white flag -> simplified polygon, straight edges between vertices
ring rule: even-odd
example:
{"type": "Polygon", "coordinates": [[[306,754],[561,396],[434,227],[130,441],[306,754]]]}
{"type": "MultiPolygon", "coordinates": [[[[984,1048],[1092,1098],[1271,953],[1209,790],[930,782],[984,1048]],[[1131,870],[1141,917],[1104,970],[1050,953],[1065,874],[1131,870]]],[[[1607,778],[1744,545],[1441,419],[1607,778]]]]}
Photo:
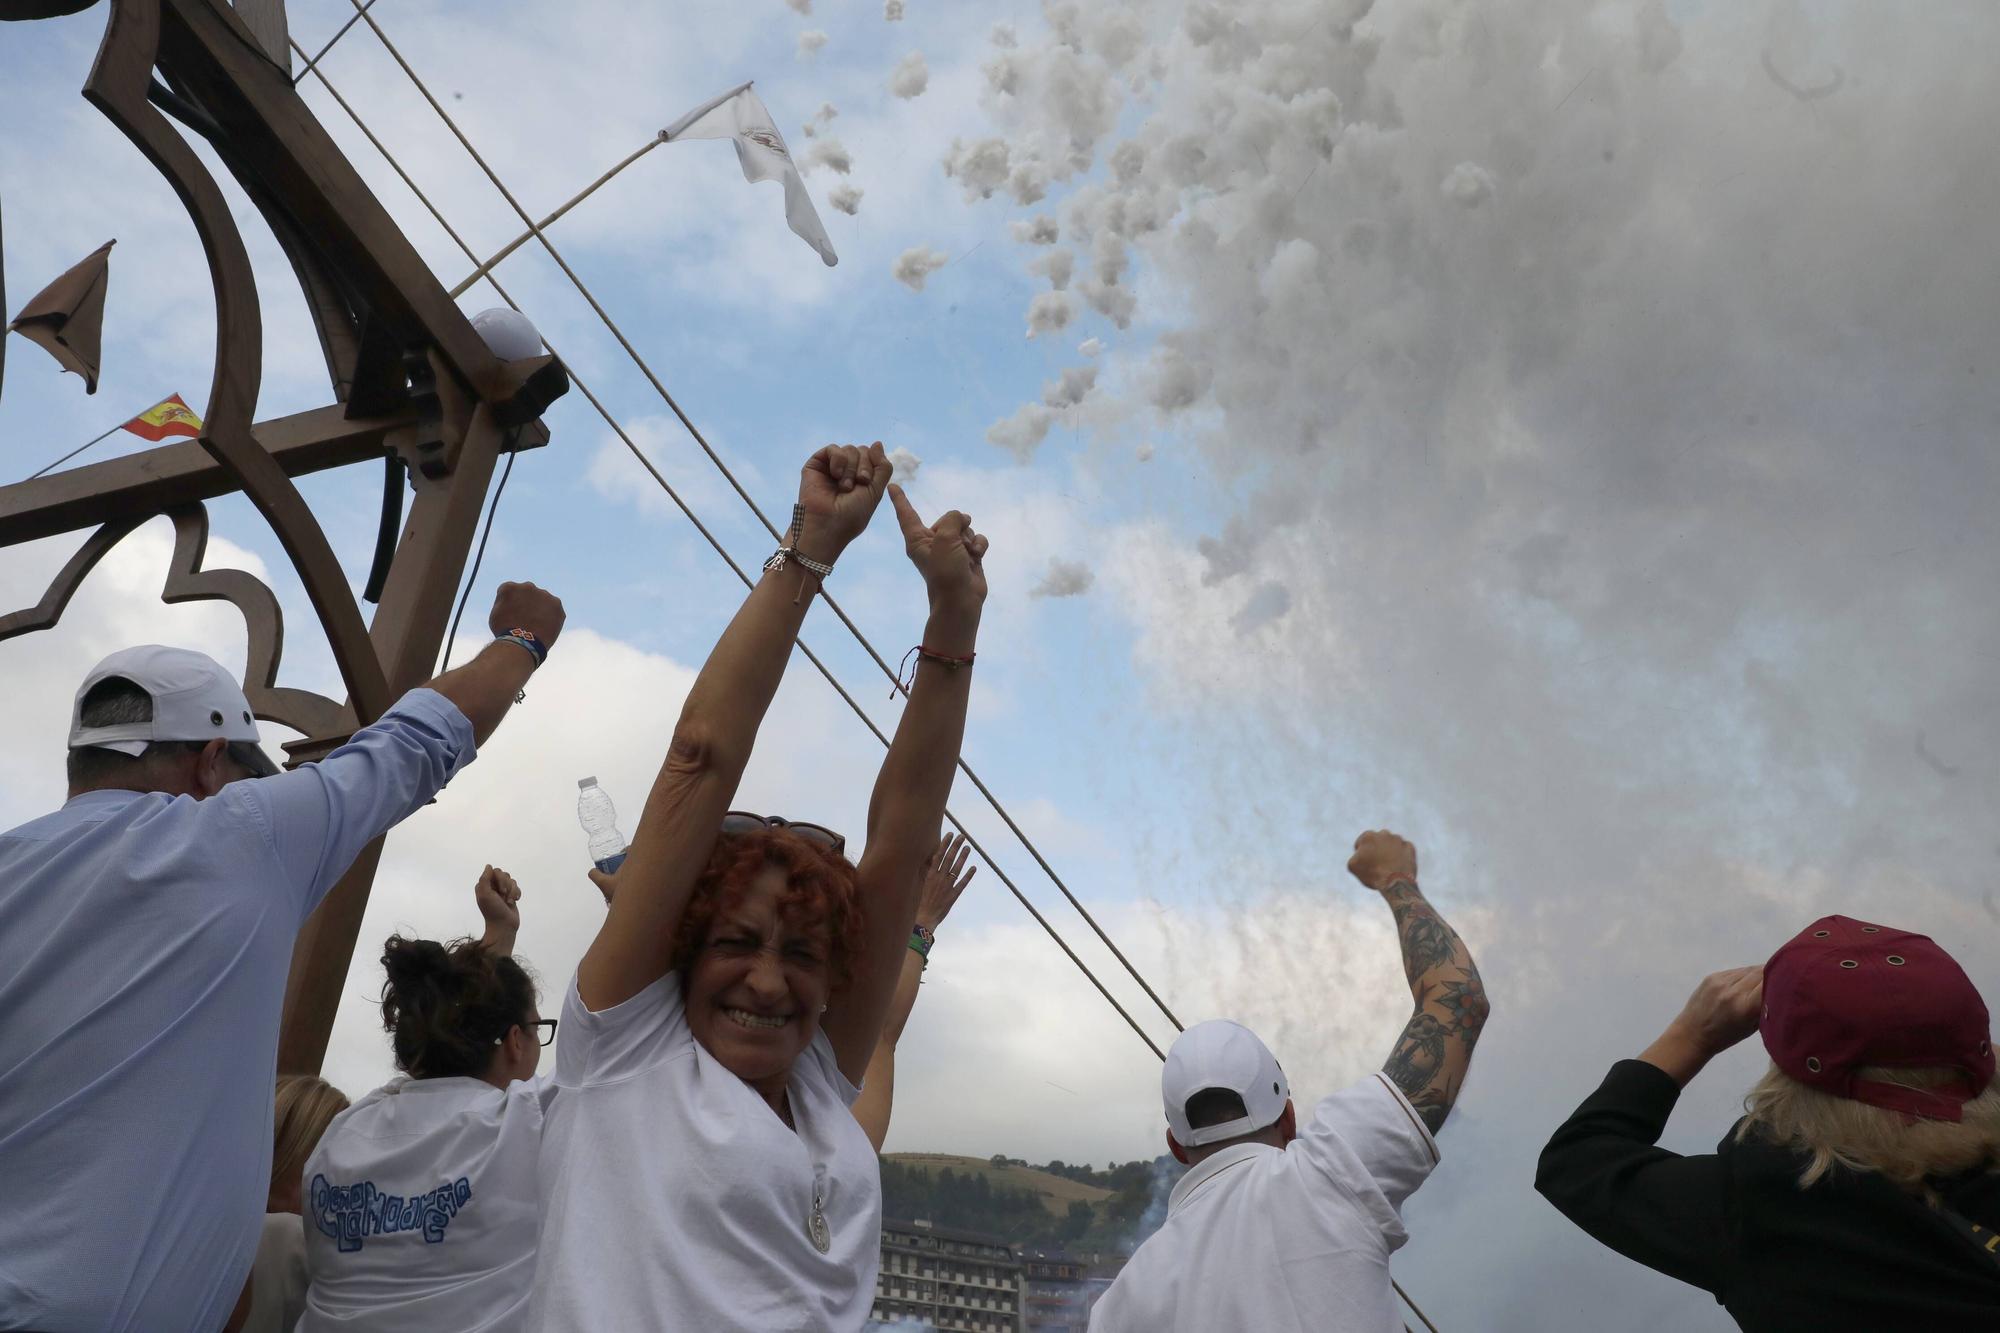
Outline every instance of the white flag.
{"type": "Polygon", "coordinates": [[[829,267],[838,260],[789,151],[770,114],[749,82],[689,112],[659,134],[662,141],[729,138],[733,141],[747,181],[780,180],[784,186],[787,220],[792,230],[814,248],[829,267]]]}

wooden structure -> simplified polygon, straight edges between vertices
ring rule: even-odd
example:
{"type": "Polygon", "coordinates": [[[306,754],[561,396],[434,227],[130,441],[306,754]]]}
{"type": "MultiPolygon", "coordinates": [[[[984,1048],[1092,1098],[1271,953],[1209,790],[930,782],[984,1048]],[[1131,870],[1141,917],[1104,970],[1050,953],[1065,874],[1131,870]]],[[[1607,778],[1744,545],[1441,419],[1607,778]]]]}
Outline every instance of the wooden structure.
{"type": "MultiPolygon", "coordinates": [[[[492,353],[294,90],[287,74],[227,0],[109,0],[106,32],[82,93],[138,147],[178,194],[203,245],[213,282],[216,317],[214,373],[198,438],[0,488],[0,547],[77,531],[90,533],[36,606],[0,617],[0,640],[51,626],[100,558],[140,523],[170,515],[177,539],[163,589],[164,600],[224,599],[243,612],[250,635],[243,685],[256,715],[303,733],[285,748],[293,765],[320,757],[431,675],[499,455],[548,442],[539,414],[569,383],[550,356],[503,364],[492,353]],[[205,138],[272,229],[302,286],[324,355],[334,402],[293,416],[256,421],[263,335],[258,291],[245,245],[216,182],[182,133],[205,138]],[[348,695],[344,702],[277,684],[284,628],[273,592],[244,571],[203,571],[208,499],[241,491],[271,526],[317,614],[348,695]],[[385,459],[384,521],[367,597],[378,605],[366,620],[324,532],[292,481],[308,472],[385,459]],[[401,514],[405,485],[415,488],[406,523],[401,514]]],[[[379,840],[366,849],[300,932],[286,996],[280,1070],[318,1070],[382,846],[379,840]]],[[[32,19],[87,9],[94,0],[0,0],[0,19],[32,19]]]]}

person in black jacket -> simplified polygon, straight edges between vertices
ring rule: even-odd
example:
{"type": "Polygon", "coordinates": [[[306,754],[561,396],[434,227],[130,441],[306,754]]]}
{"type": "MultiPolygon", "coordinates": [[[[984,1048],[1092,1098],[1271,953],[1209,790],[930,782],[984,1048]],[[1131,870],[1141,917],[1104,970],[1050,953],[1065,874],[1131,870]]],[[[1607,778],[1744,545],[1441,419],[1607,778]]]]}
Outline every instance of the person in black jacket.
{"type": "Polygon", "coordinates": [[[1706,977],[1682,1012],[1637,1060],[1622,1060],[1550,1140],[1539,1161],[1536,1189],[1584,1231],[1629,1258],[1711,1292],[1745,1330],[1892,1333],[1899,1330],[2000,1329],[2000,1099],[1986,1007],[1959,965],[1928,937],[1832,915],[1806,928],[1766,963],[1706,977]],[[1711,1154],[1686,1157],[1655,1147],[1682,1087],[1713,1057],[1759,1030],[1774,1064],[1745,1100],[1747,1113],[1711,1154]]]}

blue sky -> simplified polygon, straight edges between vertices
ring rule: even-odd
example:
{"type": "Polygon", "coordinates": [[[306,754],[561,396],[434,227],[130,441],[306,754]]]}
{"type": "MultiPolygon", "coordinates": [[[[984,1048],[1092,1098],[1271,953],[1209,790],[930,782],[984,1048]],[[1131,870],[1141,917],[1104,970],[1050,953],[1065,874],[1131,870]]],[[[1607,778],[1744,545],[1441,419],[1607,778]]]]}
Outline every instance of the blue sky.
{"type": "MultiPolygon", "coordinates": [[[[1611,1302],[1638,1328],[1727,1327],[1709,1298],[1600,1253],[1527,1191],[1534,1151],[1611,1060],[1642,1048],[1706,971],[1755,960],[1824,911],[1888,919],[1945,939],[1993,996],[2000,616],[1992,609],[1996,282],[1985,251],[2000,184],[1981,145],[1999,98],[1979,59],[2000,35],[1981,5],[1934,5],[1921,24],[1865,5],[1550,4],[1504,15],[1436,1],[908,5],[899,23],[875,0],[543,8],[380,0],[376,16],[537,217],[687,108],[750,77],[802,160],[836,140],[852,166],[806,177],[843,262],[831,271],[785,229],[777,189],[745,184],[723,143],[658,148],[553,235],[769,513],[783,515],[797,462],[824,440],[880,438],[924,460],[910,491],[920,508],[964,507],[995,540],[967,756],[1185,1020],[1228,1013],[1262,1029],[1308,1097],[1373,1067],[1408,1011],[1387,913],[1341,871],[1353,834],[1387,824],[1419,841],[1429,889],[1479,955],[1497,1012],[1397,1270],[1442,1329],[1598,1328],[1611,1302]],[[1069,370],[1073,397],[1018,454],[988,440],[995,423],[1029,421],[1069,370]],[[1094,575],[1077,596],[1032,597],[1056,560],[1094,575]],[[915,249],[950,256],[915,292],[893,270],[915,249]],[[930,76],[912,99],[886,85],[913,50],[930,76]],[[855,216],[829,206],[835,185],[863,190],[855,216]],[[1054,245],[1016,237],[1035,218],[1054,221],[1054,245]]],[[[559,987],[596,923],[569,802],[587,772],[636,809],[689,676],[736,602],[727,573],[573,393],[508,486],[468,623],[498,578],[531,576],[565,596],[571,634],[485,757],[391,846],[362,937],[469,929],[472,874],[496,860],[529,886],[522,950],[559,987]]],[[[0,72],[0,145],[10,303],[115,234],[104,380],[94,399],[18,338],[9,347],[0,443],[20,476],[164,393],[205,394],[213,321],[195,238],[165,187],[78,96],[103,9],[8,31],[0,72]]],[[[908,1038],[891,1147],[1098,1161],[1153,1152],[1156,1064],[985,871],[946,930],[908,1038]]],[[[226,613],[151,604],[166,540],[148,530],[94,578],[61,630],[0,648],[28,724],[0,753],[0,814],[24,818],[60,798],[55,753],[72,683],[95,656],[141,636],[241,650],[226,613]]],[[[770,546],[547,259],[526,248],[499,276],[745,564],[770,546]]],[[[875,744],[801,661],[776,706],[743,800],[858,828],[875,744]]],[[[362,27],[325,64],[483,255],[520,227],[362,27]]],[[[265,416],[326,401],[316,350],[276,247],[246,220],[266,307],[265,416]]],[[[847,555],[832,590],[892,659],[920,629],[918,588],[886,526],[847,555]]],[[[210,560],[269,570],[290,614],[289,683],[331,685],[295,586],[247,507],[220,504],[210,560]]],[[[330,102],[307,98],[449,286],[469,267],[330,102]]],[[[373,542],[377,473],[362,468],[304,486],[357,580],[373,542]]],[[[1762,1061],[1739,1049],[1694,1084],[1667,1140],[1689,1150],[1715,1142],[1762,1061]]],[[[387,1075],[361,949],[328,1070],[354,1092],[387,1075]]],[[[1094,965],[1109,962],[1028,859],[964,791],[953,804],[1094,965]]],[[[821,609],[806,633],[886,727],[888,688],[821,609]]],[[[70,547],[55,541],[0,561],[0,589],[26,605],[70,547]]],[[[293,32],[314,50],[351,9],[294,0],[293,32]]]]}

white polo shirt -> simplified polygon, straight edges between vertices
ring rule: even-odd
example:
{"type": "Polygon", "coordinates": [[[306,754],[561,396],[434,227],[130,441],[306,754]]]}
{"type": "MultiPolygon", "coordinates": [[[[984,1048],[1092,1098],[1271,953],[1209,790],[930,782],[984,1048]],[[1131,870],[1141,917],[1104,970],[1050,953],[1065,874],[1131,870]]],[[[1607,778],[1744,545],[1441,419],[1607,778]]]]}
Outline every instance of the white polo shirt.
{"type": "Polygon", "coordinates": [[[686,1020],[678,974],[669,973],[621,1004],[593,1014],[581,1001],[573,979],[566,992],[556,1059],[557,1092],[544,1134],[540,1176],[545,1204],[530,1327],[540,1333],[654,1329],[669,1333],[842,1333],[861,1329],[869,1317],[879,1261],[881,1193],[878,1158],[849,1109],[859,1091],[842,1076],[823,1030],[794,1063],[788,1088],[795,1133],[758,1093],[697,1043],[686,1020]]]}
{"type": "Polygon", "coordinates": [[[1389,1256],[1407,1240],[1399,1209],[1439,1161],[1435,1142],[1404,1094],[1378,1073],[1323,1100],[1297,1138],[1285,1150],[1261,1143],[1227,1146],[1189,1169],[1170,1195],[1167,1221],[1139,1249],[1092,1312],[1090,1333],[1216,1333],[1220,1330],[1254,1330],[1258,1333],[1402,1333],[1390,1279],[1389,1256]]]}
{"type": "Polygon", "coordinates": [[[537,1165],[546,1103],[553,1089],[541,1079],[512,1082],[504,1091],[476,1078],[456,1077],[415,1080],[398,1077],[335,1118],[305,1167],[302,1190],[309,1290],[297,1333],[427,1330],[436,1333],[515,1333],[525,1325],[538,1233],[537,1165]]]}

